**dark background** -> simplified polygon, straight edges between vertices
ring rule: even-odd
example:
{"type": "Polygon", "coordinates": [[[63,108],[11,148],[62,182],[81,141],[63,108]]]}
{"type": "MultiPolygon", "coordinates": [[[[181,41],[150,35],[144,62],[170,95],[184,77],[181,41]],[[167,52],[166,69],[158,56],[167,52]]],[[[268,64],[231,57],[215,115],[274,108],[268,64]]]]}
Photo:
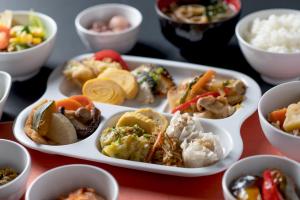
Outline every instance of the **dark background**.
{"type": "MultiPolygon", "coordinates": [[[[53,68],[62,64],[69,59],[77,55],[88,52],[79,39],[75,30],[74,21],[77,14],[82,10],[91,6],[103,3],[121,3],[133,6],[140,10],[143,16],[143,21],[137,45],[134,48],[128,55],[134,55],[159,58],[173,60],[189,62],[181,56],[179,50],[167,41],[161,34],[157,18],[154,7],[155,0],[115,0],[111,1],[107,0],[0,0],[0,11],[7,9],[18,10],[27,10],[32,9],[46,14],[52,17],[56,22],[58,26],[58,33],[55,48],[50,58],[38,75],[27,81],[21,82],[14,82],[4,110],[2,121],[13,120],[21,110],[35,101],[44,93],[47,79],[53,68]]],[[[257,81],[261,87],[263,92],[270,88],[271,86],[263,82],[255,71],[248,65],[240,51],[235,37],[233,37],[230,43],[225,50],[214,53],[209,56],[199,56],[195,62],[212,66],[236,70],[249,75],[257,81]]],[[[242,17],[254,11],[271,8],[285,8],[300,9],[300,0],[242,0],[242,17]]]]}

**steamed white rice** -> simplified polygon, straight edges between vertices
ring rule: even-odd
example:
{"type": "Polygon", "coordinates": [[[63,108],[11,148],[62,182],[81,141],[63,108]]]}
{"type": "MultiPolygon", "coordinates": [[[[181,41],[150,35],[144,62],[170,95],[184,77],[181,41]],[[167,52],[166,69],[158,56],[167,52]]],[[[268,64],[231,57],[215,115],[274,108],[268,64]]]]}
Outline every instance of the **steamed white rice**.
{"type": "Polygon", "coordinates": [[[300,14],[286,14],[284,15],[270,15],[267,19],[263,19],[257,18],[253,21],[251,28],[250,26],[249,34],[246,39],[252,45],[257,48],[271,52],[282,53],[293,53],[300,52],[300,14]]]}

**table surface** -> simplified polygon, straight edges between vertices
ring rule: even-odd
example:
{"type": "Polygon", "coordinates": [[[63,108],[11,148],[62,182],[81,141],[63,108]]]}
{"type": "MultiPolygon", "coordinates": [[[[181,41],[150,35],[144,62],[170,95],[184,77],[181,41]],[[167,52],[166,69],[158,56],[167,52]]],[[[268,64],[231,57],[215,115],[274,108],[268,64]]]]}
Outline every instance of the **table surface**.
{"type": "MultiPolygon", "coordinates": [[[[13,120],[21,110],[35,101],[44,93],[46,86],[46,81],[53,68],[62,64],[69,59],[77,55],[88,52],[84,47],[75,31],[74,20],[76,16],[81,10],[94,5],[104,3],[113,3],[109,0],[39,0],[0,0],[0,10],[8,9],[19,10],[25,10],[32,9],[46,14],[54,18],[58,25],[58,32],[56,44],[53,53],[38,75],[27,81],[13,83],[12,89],[5,107],[2,121],[13,120]]],[[[143,16],[143,21],[137,45],[134,48],[128,55],[133,55],[151,57],[180,61],[188,61],[180,55],[180,51],[167,41],[161,33],[154,7],[155,0],[114,0],[113,2],[128,4],[134,6],[142,12],[143,16]]],[[[249,65],[245,60],[237,44],[236,38],[234,37],[224,51],[208,56],[202,57],[199,54],[199,58],[194,62],[211,66],[236,70],[247,74],[256,80],[261,87],[263,92],[270,88],[271,86],[263,82],[258,75],[249,65]]],[[[263,0],[243,0],[242,16],[258,10],[270,8],[287,8],[300,9],[300,0],[263,0]]]]}
{"type": "MultiPolygon", "coordinates": [[[[58,166],[70,164],[87,164],[97,166],[106,170],[112,174],[116,179],[120,188],[119,200],[151,200],[153,199],[158,200],[218,200],[223,199],[221,183],[223,174],[224,172],[209,176],[190,178],[171,176],[139,171],[111,166],[104,164],[87,161],[56,155],[46,154],[33,150],[29,150],[32,160],[32,167],[29,179],[28,185],[43,172],[58,166]]],[[[242,158],[254,155],[265,154],[269,154],[282,156],[267,140],[264,135],[259,124],[257,112],[244,122],[241,128],[241,135],[244,142],[244,148],[242,158]]],[[[13,140],[12,129],[12,123],[0,124],[0,129],[1,131],[0,138],[9,139],[13,140]]]]}

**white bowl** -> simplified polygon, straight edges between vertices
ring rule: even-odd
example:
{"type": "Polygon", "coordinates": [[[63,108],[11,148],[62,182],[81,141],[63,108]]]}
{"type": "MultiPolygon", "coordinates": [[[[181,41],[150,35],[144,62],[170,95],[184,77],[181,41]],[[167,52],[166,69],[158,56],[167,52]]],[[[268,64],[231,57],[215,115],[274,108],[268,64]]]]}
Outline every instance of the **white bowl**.
{"type": "Polygon", "coordinates": [[[125,53],[131,50],[137,41],[141,23],[142,21],[142,16],[140,12],[135,8],[127,5],[121,4],[101,4],[88,8],[84,10],[78,14],[75,20],[75,24],[78,34],[80,38],[84,44],[89,50],[96,51],[103,49],[112,49],[117,51],[120,53],[125,53]],[[121,32],[107,32],[99,33],[91,31],[86,28],[91,25],[93,21],[98,20],[108,21],[112,17],[116,15],[124,16],[128,20],[131,25],[131,27],[121,32]]]}
{"type": "MultiPolygon", "coordinates": [[[[53,48],[55,41],[57,30],[57,26],[54,20],[48,16],[38,12],[34,13],[40,18],[44,25],[47,31],[48,36],[46,40],[40,44],[31,48],[23,50],[16,52],[0,52],[0,70],[6,71],[12,76],[13,80],[17,80],[20,81],[28,79],[37,74],[44,63],[48,58],[53,48]]],[[[28,16],[31,11],[13,11],[13,18],[17,21],[22,24],[26,24],[28,21],[28,16]]]]}
{"type": "Polygon", "coordinates": [[[253,156],[242,159],[236,163],[231,166],[224,174],[222,179],[222,183],[223,193],[225,200],[237,200],[231,193],[229,189],[229,185],[235,180],[241,176],[249,174],[252,175],[257,175],[261,176],[263,171],[266,169],[278,169],[288,176],[293,179],[299,191],[300,185],[300,165],[296,162],[286,158],[277,156],[267,155],[259,155],[257,156],[253,156]]]}
{"type": "Polygon", "coordinates": [[[20,173],[15,179],[8,183],[4,185],[0,186],[0,200],[17,200],[21,198],[24,193],[26,189],[26,185],[29,175],[31,167],[31,160],[30,156],[28,152],[24,147],[17,143],[9,140],[0,139],[0,167],[10,167],[16,170],[20,173]]]}
{"type": "Polygon", "coordinates": [[[63,195],[67,195],[71,192],[83,187],[89,187],[95,189],[97,193],[103,197],[108,200],[117,200],[119,191],[117,183],[113,176],[104,170],[94,166],[86,165],[75,164],[73,165],[68,165],[55,168],[44,173],[37,178],[29,187],[26,194],[26,200],[48,200],[57,199],[63,195]]]}
{"type": "Polygon", "coordinates": [[[260,73],[263,80],[271,84],[277,84],[289,81],[296,78],[300,77],[300,69],[299,65],[300,61],[300,53],[274,53],[263,50],[257,48],[245,41],[245,37],[254,19],[259,18],[264,19],[271,15],[271,14],[278,15],[293,13],[300,14],[300,11],[296,10],[288,9],[269,9],[252,13],[246,16],[237,24],[235,32],[238,39],[239,44],[243,54],[248,62],[256,71],[260,73]]]}
{"type": "Polygon", "coordinates": [[[298,161],[300,161],[299,146],[300,148],[300,136],[295,136],[287,133],[275,127],[267,121],[267,115],[271,112],[275,110],[283,107],[287,107],[289,104],[294,103],[300,101],[299,91],[300,85],[300,81],[293,81],[295,82],[290,82],[282,84],[272,88],[263,95],[258,105],[258,110],[260,123],[264,133],[267,138],[271,144],[282,152],[289,157],[298,161]]]}
{"type": "Polygon", "coordinates": [[[4,107],[5,104],[8,97],[11,86],[11,81],[12,83],[11,76],[6,72],[0,71],[0,121],[1,119],[4,107]]]}

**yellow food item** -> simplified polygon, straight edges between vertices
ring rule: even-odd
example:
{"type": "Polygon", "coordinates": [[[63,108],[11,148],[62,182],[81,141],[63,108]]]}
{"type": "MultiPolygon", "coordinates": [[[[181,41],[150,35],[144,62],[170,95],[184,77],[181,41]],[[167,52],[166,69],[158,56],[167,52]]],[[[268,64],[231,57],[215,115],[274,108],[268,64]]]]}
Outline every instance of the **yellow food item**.
{"type": "Polygon", "coordinates": [[[143,129],[148,133],[151,134],[155,131],[156,127],[155,121],[146,116],[142,114],[135,112],[128,112],[121,116],[121,117],[118,121],[116,126],[118,127],[129,126],[133,126],[137,124],[137,125],[143,129]]]}
{"type": "Polygon", "coordinates": [[[129,99],[133,99],[137,95],[138,89],[138,84],[135,78],[129,71],[120,69],[112,68],[108,68],[102,73],[97,77],[100,78],[107,78],[115,82],[120,85],[126,94],[126,98],[129,99]]]}
{"type": "Polygon", "coordinates": [[[161,115],[160,113],[156,112],[149,108],[143,108],[145,109],[140,109],[134,112],[144,115],[152,120],[153,120],[156,125],[157,129],[157,133],[162,132],[163,132],[167,129],[168,123],[169,125],[168,121],[165,116],[161,115]]]}
{"type": "Polygon", "coordinates": [[[107,69],[113,68],[116,69],[122,69],[122,66],[117,62],[107,62],[96,60],[92,57],[93,58],[83,59],[81,63],[85,66],[93,70],[94,74],[98,75],[107,69]]]}
{"type": "Polygon", "coordinates": [[[87,67],[78,61],[74,60],[68,62],[63,72],[66,77],[70,80],[71,80],[78,85],[81,86],[87,81],[91,79],[96,78],[96,76],[93,71],[93,70],[88,67],[87,67]]]}
{"type": "Polygon", "coordinates": [[[300,102],[296,103],[298,104],[290,104],[287,109],[286,114],[286,118],[283,124],[283,129],[288,132],[291,132],[296,129],[300,129],[300,102]]]}
{"type": "Polygon", "coordinates": [[[109,79],[103,78],[95,78],[97,79],[92,79],[87,81],[83,86],[82,91],[83,95],[84,95],[90,98],[91,100],[103,103],[114,104],[122,104],[124,101],[125,97],[125,93],[121,87],[116,83],[113,81],[109,79]]]}

